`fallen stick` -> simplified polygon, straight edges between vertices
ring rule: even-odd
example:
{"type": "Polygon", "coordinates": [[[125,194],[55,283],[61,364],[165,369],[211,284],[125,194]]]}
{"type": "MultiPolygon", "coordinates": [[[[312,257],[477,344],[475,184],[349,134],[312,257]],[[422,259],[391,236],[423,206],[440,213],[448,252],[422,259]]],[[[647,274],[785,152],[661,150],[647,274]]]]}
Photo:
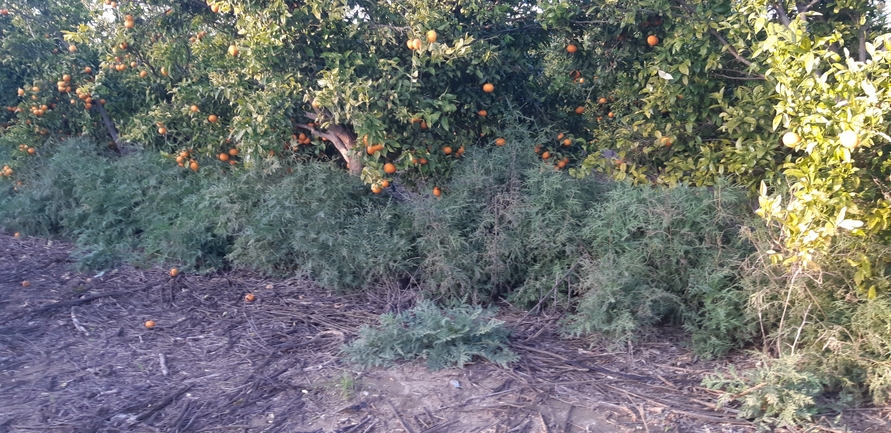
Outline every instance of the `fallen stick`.
{"type": "Polygon", "coordinates": [[[384,400],[386,401],[393,411],[397,418],[397,419],[406,431],[408,433],[414,433],[414,432],[407,424],[396,409],[395,407],[389,399],[384,400]]]}
{"type": "Polygon", "coordinates": [[[73,306],[71,309],[71,316],[72,322],[77,330],[80,332],[84,333],[84,335],[88,337],[89,333],[86,329],[86,328],[81,325],[75,314],[75,310],[73,306]]]}
{"type": "Polygon", "coordinates": [[[166,364],[166,361],[165,356],[163,353],[159,353],[159,361],[162,375],[165,376],[169,375],[169,370],[166,364]]]}
{"type": "Polygon", "coordinates": [[[172,403],[174,400],[186,392],[191,389],[192,385],[188,385],[180,390],[166,397],[158,403],[154,405],[150,408],[142,413],[136,416],[136,421],[142,421],[161,410],[172,403]]]}
{"type": "Polygon", "coordinates": [[[0,325],[30,314],[35,314],[45,312],[54,309],[78,305],[90,302],[93,300],[105,297],[111,297],[134,293],[138,291],[144,290],[154,287],[151,285],[147,285],[139,289],[128,291],[120,291],[104,293],[87,296],[83,298],[55,303],[47,305],[27,311],[22,312],[0,320],[0,325]]]}

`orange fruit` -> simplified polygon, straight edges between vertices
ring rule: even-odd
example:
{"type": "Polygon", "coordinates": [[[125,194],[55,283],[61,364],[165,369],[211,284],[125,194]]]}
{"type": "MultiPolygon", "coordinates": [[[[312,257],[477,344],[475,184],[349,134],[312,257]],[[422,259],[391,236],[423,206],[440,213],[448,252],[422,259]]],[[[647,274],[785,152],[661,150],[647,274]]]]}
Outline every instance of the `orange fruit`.
{"type": "Polygon", "coordinates": [[[160,127],[159,129],[158,127],[158,133],[162,135],[163,135],[167,134],[168,130],[164,127],[160,127]]]}
{"type": "Polygon", "coordinates": [[[179,273],[179,272],[178,268],[174,267],[169,270],[169,275],[172,277],[176,277],[179,273]]]}
{"type": "Polygon", "coordinates": [[[441,195],[441,191],[440,187],[436,186],[435,186],[432,191],[434,196],[436,197],[440,197],[441,195]]]}
{"type": "Polygon", "coordinates": [[[612,112],[610,112],[606,115],[610,118],[613,118],[614,117],[614,113],[612,112]]]}
{"type": "Polygon", "coordinates": [[[371,188],[372,193],[376,194],[380,194],[378,193],[382,192],[382,188],[380,185],[374,184],[376,185],[372,185],[371,188]]]}
{"type": "Polygon", "coordinates": [[[659,39],[658,37],[654,35],[651,35],[647,37],[647,42],[650,46],[654,46],[658,44],[659,43],[659,39]]]}
{"type": "Polygon", "coordinates": [[[135,27],[135,22],[131,20],[127,20],[124,24],[125,28],[131,29],[135,27]]]}
{"type": "Polygon", "coordinates": [[[413,43],[413,47],[415,50],[419,50],[422,48],[422,44],[421,40],[416,38],[412,41],[413,43]]]}
{"type": "Polygon", "coordinates": [[[563,139],[564,135],[565,137],[564,133],[560,133],[557,135],[557,139],[559,140],[563,139]]]}
{"type": "Polygon", "coordinates": [[[230,159],[230,155],[229,154],[224,152],[219,154],[219,159],[224,162],[229,160],[230,159]]]}
{"type": "Polygon", "coordinates": [[[217,13],[220,11],[220,5],[218,4],[214,4],[210,6],[212,7],[211,8],[212,12],[217,13]]]}
{"type": "Polygon", "coordinates": [[[579,106],[574,110],[576,114],[583,114],[585,111],[585,107],[583,106],[579,106]]]}
{"type": "Polygon", "coordinates": [[[14,235],[15,238],[18,238],[22,235],[18,232],[17,231],[14,235]]]}
{"type": "Polygon", "coordinates": [[[426,34],[426,36],[428,43],[432,43],[436,42],[437,38],[437,32],[434,30],[429,30],[426,34]]]}
{"type": "Polygon", "coordinates": [[[193,162],[190,163],[189,168],[194,171],[197,172],[199,168],[199,164],[198,163],[193,161],[193,162]]]}
{"type": "Polygon", "coordinates": [[[196,105],[191,105],[190,110],[192,112],[197,112],[199,111],[199,107],[196,105]]]}
{"type": "Polygon", "coordinates": [[[24,287],[28,287],[32,284],[29,281],[25,280],[26,281],[22,281],[21,285],[24,287]]]}
{"type": "Polygon", "coordinates": [[[207,120],[212,123],[213,123],[217,122],[218,118],[215,114],[212,114],[208,116],[207,120]]]}
{"type": "Polygon", "coordinates": [[[660,144],[667,147],[671,146],[673,143],[672,139],[669,137],[662,137],[660,140],[660,144]]]}
{"type": "Polygon", "coordinates": [[[387,180],[382,180],[381,183],[381,187],[384,188],[388,188],[390,186],[390,182],[387,180]]]}
{"type": "Polygon", "coordinates": [[[252,302],[256,299],[255,295],[251,293],[247,293],[244,298],[245,302],[252,302]]]}
{"type": "Polygon", "coordinates": [[[550,158],[550,153],[547,151],[546,151],[542,153],[541,158],[545,160],[550,158]]]}
{"type": "Polygon", "coordinates": [[[442,147],[442,150],[445,155],[450,155],[452,152],[452,148],[449,146],[446,146],[442,147]]]}
{"type": "Polygon", "coordinates": [[[570,146],[572,144],[572,140],[568,138],[567,138],[563,140],[563,145],[566,146],[570,146]]]}
{"type": "Polygon", "coordinates": [[[393,164],[389,162],[384,165],[384,172],[388,174],[394,174],[397,170],[396,166],[393,164]]]}
{"type": "Polygon", "coordinates": [[[839,140],[842,146],[848,149],[852,149],[856,148],[859,144],[860,140],[858,136],[855,132],[850,130],[846,130],[839,135],[839,140]]]}
{"type": "Polygon", "coordinates": [[[494,90],[494,85],[490,83],[487,83],[483,85],[483,91],[487,93],[492,93],[494,90]]]}
{"type": "Polygon", "coordinates": [[[461,156],[465,151],[465,147],[463,146],[461,146],[456,152],[457,157],[458,156],[461,156]]]}
{"type": "Polygon", "coordinates": [[[801,142],[801,137],[796,133],[791,131],[786,133],[782,137],[782,141],[785,146],[790,147],[794,147],[801,142]]]}
{"type": "Polygon", "coordinates": [[[499,138],[495,140],[495,144],[498,146],[502,146],[506,144],[506,140],[503,138],[499,138]]]}
{"type": "Polygon", "coordinates": [[[479,110],[478,115],[482,117],[486,117],[488,113],[487,112],[486,110],[482,109],[483,110],[479,110]]]}
{"type": "Polygon", "coordinates": [[[600,97],[598,101],[599,104],[605,104],[607,103],[607,99],[604,97],[600,97]]]}
{"type": "Polygon", "coordinates": [[[77,51],[77,49],[76,45],[72,44],[70,46],[69,44],[68,50],[73,53],[77,51]]]}
{"type": "Polygon", "coordinates": [[[414,41],[411,39],[410,39],[406,41],[406,43],[407,47],[411,50],[414,50],[414,41]]]}
{"type": "Polygon", "coordinates": [[[147,71],[141,71],[139,74],[139,76],[143,78],[147,76],[148,75],[147,71]]]}
{"type": "Polygon", "coordinates": [[[128,43],[126,42],[122,42],[119,46],[121,50],[127,50],[129,47],[128,43]]]}
{"type": "Polygon", "coordinates": [[[227,52],[228,52],[228,54],[234,57],[236,57],[239,55],[239,51],[236,45],[232,44],[234,45],[230,45],[227,52]]]}
{"type": "Polygon", "coordinates": [[[83,71],[83,73],[90,74],[92,73],[92,68],[90,67],[85,67],[83,71]]]}
{"type": "Polygon", "coordinates": [[[569,44],[568,46],[567,44],[566,51],[569,53],[575,53],[577,50],[577,46],[573,44],[569,44]]]}
{"type": "Polygon", "coordinates": [[[235,156],[239,154],[239,150],[236,148],[230,148],[228,152],[230,156],[235,156]]]}
{"type": "Polygon", "coordinates": [[[156,324],[155,323],[153,320],[149,320],[145,322],[144,325],[146,328],[150,329],[154,328],[156,324]]]}
{"type": "Polygon", "coordinates": [[[34,155],[36,153],[36,149],[32,147],[30,147],[27,149],[27,153],[31,155],[34,155]]]}

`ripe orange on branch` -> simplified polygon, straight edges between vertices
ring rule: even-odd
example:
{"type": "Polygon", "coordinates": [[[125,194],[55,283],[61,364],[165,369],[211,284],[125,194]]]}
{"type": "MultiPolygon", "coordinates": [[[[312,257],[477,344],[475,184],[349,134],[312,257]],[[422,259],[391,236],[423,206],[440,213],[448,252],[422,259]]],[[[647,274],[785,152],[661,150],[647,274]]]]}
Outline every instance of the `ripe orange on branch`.
{"type": "Polygon", "coordinates": [[[483,85],[483,91],[487,93],[492,93],[494,90],[494,85],[490,83],[487,83],[483,85]]]}
{"type": "Polygon", "coordinates": [[[429,30],[426,34],[426,36],[428,43],[432,43],[436,42],[437,38],[437,32],[434,30],[429,30]]]}
{"type": "Polygon", "coordinates": [[[397,170],[397,169],[395,165],[391,163],[386,163],[383,168],[385,173],[390,174],[394,174],[397,170]]]}
{"type": "Polygon", "coordinates": [[[569,53],[575,53],[577,50],[578,49],[576,45],[572,44],[568,44],[570,45],[567,45],[566,50],[569,53]]]}
{"type": "Polygon", "coordinates": [[[783,144],[788,147],[794,147],[802,141],[801,137],[796,133],[791,131],[784,134],[782,138],[783,144]]]}
{"type": "Polygon", "coordinates": [[[657,36],[653,35],[649,35],[647,39],[647,41],[648,45],[653,46],[657,45],[659,43],[659,39],[657,36]]]}

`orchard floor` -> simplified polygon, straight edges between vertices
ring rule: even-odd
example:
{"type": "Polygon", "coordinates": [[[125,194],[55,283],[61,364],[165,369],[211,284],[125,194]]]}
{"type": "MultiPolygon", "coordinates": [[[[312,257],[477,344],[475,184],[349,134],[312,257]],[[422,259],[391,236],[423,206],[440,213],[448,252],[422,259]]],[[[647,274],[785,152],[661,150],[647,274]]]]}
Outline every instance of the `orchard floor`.
{"type": "MultiPolygon", "coordinates": [[[[734,363],[743,367],[752,361],[743,357],[712,362],[697,361],[680,343],[682,337],[667,331],[658,338],[618,353],[590,347],[585,341],[558,339],[554,317],[542,315],[530,317],[503,307],[501,316],[515,332],[511,343],[522,359],[508,369],[485,363],[430,373],[418,361],[387,369],[360,370],[339,360],[338,347],[354,338],[361,324],[374,324],[380,313],[412,304],[411,294],[392,290],[345,296],[327,294],[304,279],[274,280],[243,272],[168,277],[166,270],[123,267],[92,276],[72,271],[69,244],[0,235],[0,432],[408,432],[412,433],[453,432],[755,432],[752,424],[736,419],[733,409],[714,410],[713,402],[718,393],[699,387],[701,377],[734,363]],[[242,301],[247,292],[257,295],[254,303],[242,301]],[[152,330],[142,324],[150,319],[157,323],[152,330]]],[[[885,408],[866,408],[845,413],[839,424],[829,415],[808,431],[887,432],[891,412],[885,408]]]]}

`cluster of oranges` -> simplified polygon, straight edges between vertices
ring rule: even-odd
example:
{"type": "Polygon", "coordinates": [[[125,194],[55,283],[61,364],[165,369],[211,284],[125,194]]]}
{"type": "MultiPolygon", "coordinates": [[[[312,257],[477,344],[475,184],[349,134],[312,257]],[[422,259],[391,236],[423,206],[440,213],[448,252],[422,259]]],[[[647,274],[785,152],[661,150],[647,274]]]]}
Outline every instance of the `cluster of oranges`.
{"type": "Polygon", "coordinates": [[[64,74],[61,78],[61,80],[57,81],[57,90],[61,93],[71,93],[71,76],[68,74],[64,74]]]}
{"type": "Polygon", "coordinates": [[[3,177],[8,177],[12,176],[14,172],[12,168],[11,169],[8,165],[4,165],[2,169],[1,171],[0,169],[0,175],[5,176],[3,177]]]}
{"type": "Polygon", "coordinates": [[[24,144],[20,144],[18,148],[19,148],[19,150],[30,155],[32,155],[36,154],[36,150],[34,147],[30,147],[24,144]]]}
{"type": "Polygon", "coordinates": [[[112,8],[116,8],[117,6],[117,2],[110,0],[105,0],[105,4],[112,7],[112,8]]]}
{"type": "MultiPolygon", "coordinates": [[[[200,166],[197,161],[191,157],[191,152],[188,150],[183,150],[176,158],[177,165],[181,167],[186,167],[188,163],[188,168],[196,172],[199,170],[200,166]]],[[[171,276],[175,276],[174,272],[175,271],[171,270],[171,276]]],[[[158,130],[162,129],[167,130],[162,127],[158,130]]]]}
{"type": "MultiPolygon", "coordinates": [[[[78,87],[75,92],[79,99],[84,102],[84,109],[89,110],[92,108],[93,104],[92,104],[94,100],[89,92],[85,91],[78,87]]],[[[99,103],[105,105],[105,100],[100,98],[99,103]]],[[[71,105],[76,104],[76,100],[71,98],[71,105]]]]}
{"type": "MultiPolygon", "coordinates": [[[[411,50],[420,50],[422,47],[422,41],[417,38],[413,39],[409,39],[406,43],[407,47],[411,50]]],[[[438,36],[436,30],[429,30],[426,34],[426,39],[428,43],[433,43],[437,41],[438,36]]]]}

